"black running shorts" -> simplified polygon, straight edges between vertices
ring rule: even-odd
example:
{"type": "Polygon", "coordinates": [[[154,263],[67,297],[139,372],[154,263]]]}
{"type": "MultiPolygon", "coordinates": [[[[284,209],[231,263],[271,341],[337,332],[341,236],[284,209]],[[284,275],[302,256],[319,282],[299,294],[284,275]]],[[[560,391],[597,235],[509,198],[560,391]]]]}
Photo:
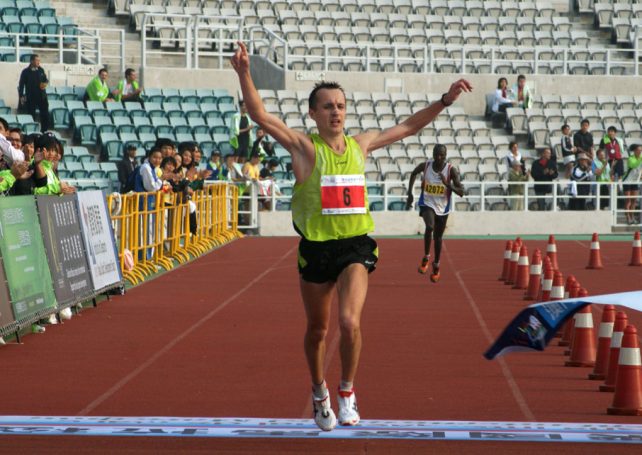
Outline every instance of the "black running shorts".
{"type": "Polygon", "coordinates": [[[434,210],[430,207],[426,206],[420,206],[420,215],[424,220],[425,224],[428,229],[434,230],[439,229],[442,233],[445,229],[447,223],[448,215],[437,215],[434,210]]]}
{"type": "Polygon", "coordinates": [[[362,264],[370,273],[375,270],[378,257],[378,248],[375,240],[365,235],[345,239],[316,242],[302,238],[299,245],[298,254],[298,268],[303,280],[308,282],[317,283],[335,282],[342,271],[348,266],[355,263],[362,264]]]}

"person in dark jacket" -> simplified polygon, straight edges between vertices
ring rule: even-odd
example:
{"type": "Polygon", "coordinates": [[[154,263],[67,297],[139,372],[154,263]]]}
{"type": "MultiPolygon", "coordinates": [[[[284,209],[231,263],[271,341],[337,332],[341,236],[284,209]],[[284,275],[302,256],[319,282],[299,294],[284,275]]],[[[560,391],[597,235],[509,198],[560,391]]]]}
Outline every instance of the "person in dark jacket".
{"type": "MultiPolygon", "coordinates": [[[[551,182],[558,177],[557,164],[556,160],[552,158],[551,150],[549,148],[545,148],[542,152],[539,160],[534,161],[531,168],[531,176],[535,182],[551,182]]],[[[545,195],[552,192],[552,184],[540,184],[534,184],[534,191],[537,196],[537,206],[540,211],[546,210],[547,207],[545,195]]]]}
{"type": "Polygon", "coordinates": [[[130,179],[130,176],[134,171],[137,165],[136,154],[137,150],[136,146],[132,144],[128,144],[125,149],[125,154],[121,161],[117,163],[118,177],[120,184],[120,192],[123,194],[133,190],[133,188],[128,188],[128,184],[130,179]]]}
{"type": "Polygon", "coordinates": [[[46,88],[48,84],[48,79],[43,69],[40,65],[40,57],[34,53],[31,57],[29,66],[22,71],[19,82],[18,91],[20,104],[25,106],[26,110],[32,117],[36,118],[36,110],[39,110],[41,129],[42,133],[50,129],[49,120],[48,101],[46,92],[46,88]]]}

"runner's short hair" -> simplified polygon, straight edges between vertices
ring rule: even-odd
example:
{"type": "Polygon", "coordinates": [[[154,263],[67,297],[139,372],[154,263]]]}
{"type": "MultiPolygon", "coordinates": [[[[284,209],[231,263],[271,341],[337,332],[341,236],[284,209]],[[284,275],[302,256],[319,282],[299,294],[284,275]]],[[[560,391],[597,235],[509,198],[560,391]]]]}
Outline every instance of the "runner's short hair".
{"type": "Polygon", "coordinates": [[[336,89],[340,90],[343,94],[345,100],[345,92],[343,88],[339,83],[335,82],[325,81],[316,83],[312,91],[309,96],[308,103],[310,109],[316,109],[317,94],[320,90],[325,89],[335,90],[336,89]]]}

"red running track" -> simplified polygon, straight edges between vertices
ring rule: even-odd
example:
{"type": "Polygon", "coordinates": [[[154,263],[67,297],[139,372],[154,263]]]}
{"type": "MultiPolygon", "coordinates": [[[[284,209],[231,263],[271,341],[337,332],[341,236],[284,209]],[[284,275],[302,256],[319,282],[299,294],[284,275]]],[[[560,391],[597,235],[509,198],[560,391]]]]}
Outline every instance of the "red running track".
{"type": "MultiPolygon", "coordinates": [[[[45,334],[26,337],[23,345],[9,345],[0,350],[3,372],[2,415],[64,415],[310,418],[309,382],[302,349],[304,322],[295,264],[297,238],[247,238],[235,242],[99,306],[98,310],[88,310],[61,326],[49,326],[45,334]]],[[[542,353],[513,354],[500,361],[487,362],[481,354],[524,303],[522,293],[498,282],[505,241],[447,240],[444,247],[441,283],[433,284],[415,271],[423,250],[421,240],[380,239],[380,264],[372,278],[363,323],[364,346],[356,386],[363,419],[542,421],[640,423],[641,419],[605,415],[613,395],[597,392],[598,382],[585,380],[588,369],[563,367],[562,348],[553,347],[542,353]]],[[[65,437],[0,437],[0,452],[70,452],[107,453],[122,452],[175,453],[181,451],[228,453],[337,453],[446,453],[540,452],[544,447],[569,453],[638,451],[640,447],[546,443],[445,442],[361,440],[344,441],[65,437]]],[[[572,272],[591,294],[638,290],[642,268],[627,267],[631,242],[602,242],[603,271],[586,270],[590,241],[582,242],[558,242],[559,264],[565,275],[572,272]]],[[[338,333],[334,316],[328,340],[328,382],[335,389],[339,378],[338,333]]],[[[629,320],[641,327],[642,315],[629,311],[629,320]]],[[[526,242],[531,254],[534,247],[545,249],[545,242],[526,242]]],[[[595,325],[599,324],[599,311],[595,310],[595,325]]]]}

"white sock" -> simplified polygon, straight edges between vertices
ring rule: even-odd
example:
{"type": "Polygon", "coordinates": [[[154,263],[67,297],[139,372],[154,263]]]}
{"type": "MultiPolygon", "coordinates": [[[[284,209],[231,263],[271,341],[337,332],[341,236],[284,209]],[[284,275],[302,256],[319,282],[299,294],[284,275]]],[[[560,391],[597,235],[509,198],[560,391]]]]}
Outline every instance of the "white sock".
{"type": "Polygon", "coordinates": [[[324,379],[321,384],[317,384],[313,383],[312,386],[313,394],[316,399],[321,399],[325,398],[328,394],[327,384],[326,383],[324,379]]]}
{"type": "Polygon", "coordinates": [[[349,382],[341,380],[340,382],[340,386],[339,390],[341,391],[348,392],[352,392],[353,388],[353,382],[349,382]]]}

